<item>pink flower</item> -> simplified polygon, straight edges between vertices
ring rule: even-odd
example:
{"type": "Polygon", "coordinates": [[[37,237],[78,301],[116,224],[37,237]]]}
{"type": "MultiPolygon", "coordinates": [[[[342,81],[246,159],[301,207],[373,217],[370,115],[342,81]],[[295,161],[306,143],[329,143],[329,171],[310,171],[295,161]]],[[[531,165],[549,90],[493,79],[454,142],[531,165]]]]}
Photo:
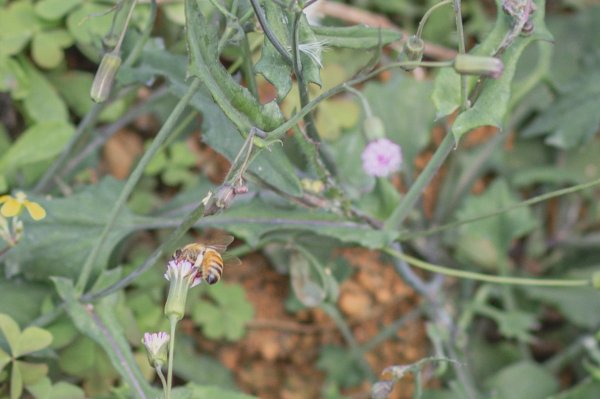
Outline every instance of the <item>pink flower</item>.
{"type": "Polygon", "coordinates": [[[370,142],[364,149],[361,157],[363,169],[367,175],[382,177],[387,177],[392,173],[400,169],[402,158],[401,150],[400,146],[385,138],[381,138],[370,142]]]}

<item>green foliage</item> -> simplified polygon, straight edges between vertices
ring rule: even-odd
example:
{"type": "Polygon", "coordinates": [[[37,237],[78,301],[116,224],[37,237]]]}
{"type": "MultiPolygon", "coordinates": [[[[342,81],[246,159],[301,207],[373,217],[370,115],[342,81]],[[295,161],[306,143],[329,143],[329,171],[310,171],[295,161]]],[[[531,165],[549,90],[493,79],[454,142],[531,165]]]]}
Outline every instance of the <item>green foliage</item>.
{"type": "Polygon", "coordinates": [[[524,361],[512,365],[502,370],[489,381],[490,389],[495,393],[495,397],[499,399],[544,399],[557,391],[558,384],[554,377],[543,368],[533,363],[524,361]]]}
{"type": "Polygon", "coordinates": [[[44,378],[35,384],[28,386],[27,390],[32,394],[35,399],[85,399],[85,392],[80,388],[72,384],[62,381],[55,384],[52,384],[48,378],[44,378]]]}
{"type": "Polygon", "coordinates": [[[188,186],[194,184],[197,178],[190,168],[196,165],[196,157],[188,146],[183,142],[179,141],[172,144],[167,148],[162,151],[158,152],[149,164],[145,171],[146,174],[152,176],[160,176],[162,181],[169,186],[175,186],[179,185],[188,186]]]}
{"type": "Polygon", "coordinates": [[[225,388],[233,388],[235,384],[231,371],[226,368],[216,360],[209,356],[196,354],[191,340],[186,337],[180,336],[177,340],[175,349],[177,354],[174,361],[174,373],[181,378],[188,382],[202,386],[210,385],[225,388]]]}
{"type": "Polygon", "coordinates": [[[21,331],[17,323],[10,317],[4,314],[0,314],[0,332],[2,333],[6,346],[4,349],[0,347],[0,372],[9,364],[11,368],[10,375],[10,399],[16,399],[20,397],[24,386],[35,384],[47,374],[48,368],[47,364],[33,363],[18,359],[39,351],[49,346],[52,341],[52,335],[47,331],[38,327],[29,327],[21,331]]]}
{"type": "Polygon", "coordinates": [[[319,359],[317,363],[317,367],[326,373],[326,379],[344,388],[356,386],[362,382],[365,376],[363,369],[358,365],[354,356],[351,352],[341,347],[332,345],[327,345],[321,349],[319,359]]]}
{"type": "Polygon", "coordinates": [[[208,300],[204,300],[195,302],[191,311],[192,319],[198,324],[202,326],[202,330],[205,336],[210,339],[226,339],[232,341],[239,340],[245,333],[245,324],[254,317],[254,307],[247,301],[245,291],[241,285],[221,283],[210,287],[205,292],[208,300]]]}

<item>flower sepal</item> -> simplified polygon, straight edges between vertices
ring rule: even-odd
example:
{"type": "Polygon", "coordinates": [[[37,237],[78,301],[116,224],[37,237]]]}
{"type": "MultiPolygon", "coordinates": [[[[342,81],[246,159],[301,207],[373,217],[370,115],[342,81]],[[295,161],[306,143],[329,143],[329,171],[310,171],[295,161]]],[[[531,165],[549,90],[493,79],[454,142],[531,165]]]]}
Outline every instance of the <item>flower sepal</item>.
{"type": "Polygon", "coordinates": [[[146,348],[147,354],[148,359],[150,364],[154,367],[161,367],[167,363],[168,355],[168,345],[170,338],[169,334],[165,332],[160,332],[156,333],[145,333],[143,337],[142,342],[146,348]]]}
{"type": "Polygon", "coordinates": [[[180,320],[184,317],[187,294],[189,289],[199,284],[202,280],[198,275],[198,269],[190,262],[186,259],[175,256],[169,262],[167,266],[167,270],[164,276],[170,283],[169,290],[164,312],[170,320],[173,316],[176,320],[180,320]]]}

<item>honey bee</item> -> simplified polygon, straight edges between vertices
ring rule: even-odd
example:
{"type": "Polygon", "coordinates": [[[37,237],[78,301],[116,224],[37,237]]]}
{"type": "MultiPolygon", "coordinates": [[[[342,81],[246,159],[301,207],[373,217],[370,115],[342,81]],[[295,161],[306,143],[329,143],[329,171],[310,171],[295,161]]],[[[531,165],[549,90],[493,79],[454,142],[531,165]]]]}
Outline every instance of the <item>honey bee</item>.
{"type": "Polygon", "coordinates": [[[196,277],[199,277],[211,285],[216,284],[222,276],[225,264],[229,266],[239,265],[242,262],[236,257],[224,260],[222,255],[226,250],[228,246],[235,238],[229,235],[224,235],[212,241],[204,243],[195,243],[189,244],[178,250],[174,253],[174,258],[181,260],[186,260],[193,264],[198,269],[196,277]]]}

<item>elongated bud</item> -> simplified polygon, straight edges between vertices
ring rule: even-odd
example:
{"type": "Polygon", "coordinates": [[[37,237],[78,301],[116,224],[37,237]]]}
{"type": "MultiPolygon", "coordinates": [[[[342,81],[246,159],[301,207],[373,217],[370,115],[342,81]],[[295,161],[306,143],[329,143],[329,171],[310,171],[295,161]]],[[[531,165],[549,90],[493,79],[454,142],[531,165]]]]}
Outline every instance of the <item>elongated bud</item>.
{"type": "MultiPolygon", "coordinates": [[[[407,61],[420,62],[422,59],[424,51],[424,41],[419,37],[412,35],[404,42],[402,52],[400,56],[400,61],[402,62],[407,61]]],[[[405,66],[401,68],[406,71],[410,71],[414,70],[417,66],[405,66]]]]}
{"type": "Polygon", "coordinates": [[[116,75],[119,69],[121,62],[121,58],[119,54],[113,53],[112,52],[104,55],[95,76],[90,95],[93,101],[99,103],[106,101],[108,98],[116,75]]]}
{"type": "Polygon", "coordinates": [[[369,141],[385,138],[385,130],[384,125],[380,118],[373,116],[369,116],[364,120],[363,125],[364,133],[369,141]]]}
{"type": "Polygon", "coordinates": [[[496,57],[478,56],[467,54],[458,54],[454,61],[454,68],[457,73],[467,75],[477,75],[488,76],[496,79],[501,76],[504,68],[502,61],[496,57]]]}

